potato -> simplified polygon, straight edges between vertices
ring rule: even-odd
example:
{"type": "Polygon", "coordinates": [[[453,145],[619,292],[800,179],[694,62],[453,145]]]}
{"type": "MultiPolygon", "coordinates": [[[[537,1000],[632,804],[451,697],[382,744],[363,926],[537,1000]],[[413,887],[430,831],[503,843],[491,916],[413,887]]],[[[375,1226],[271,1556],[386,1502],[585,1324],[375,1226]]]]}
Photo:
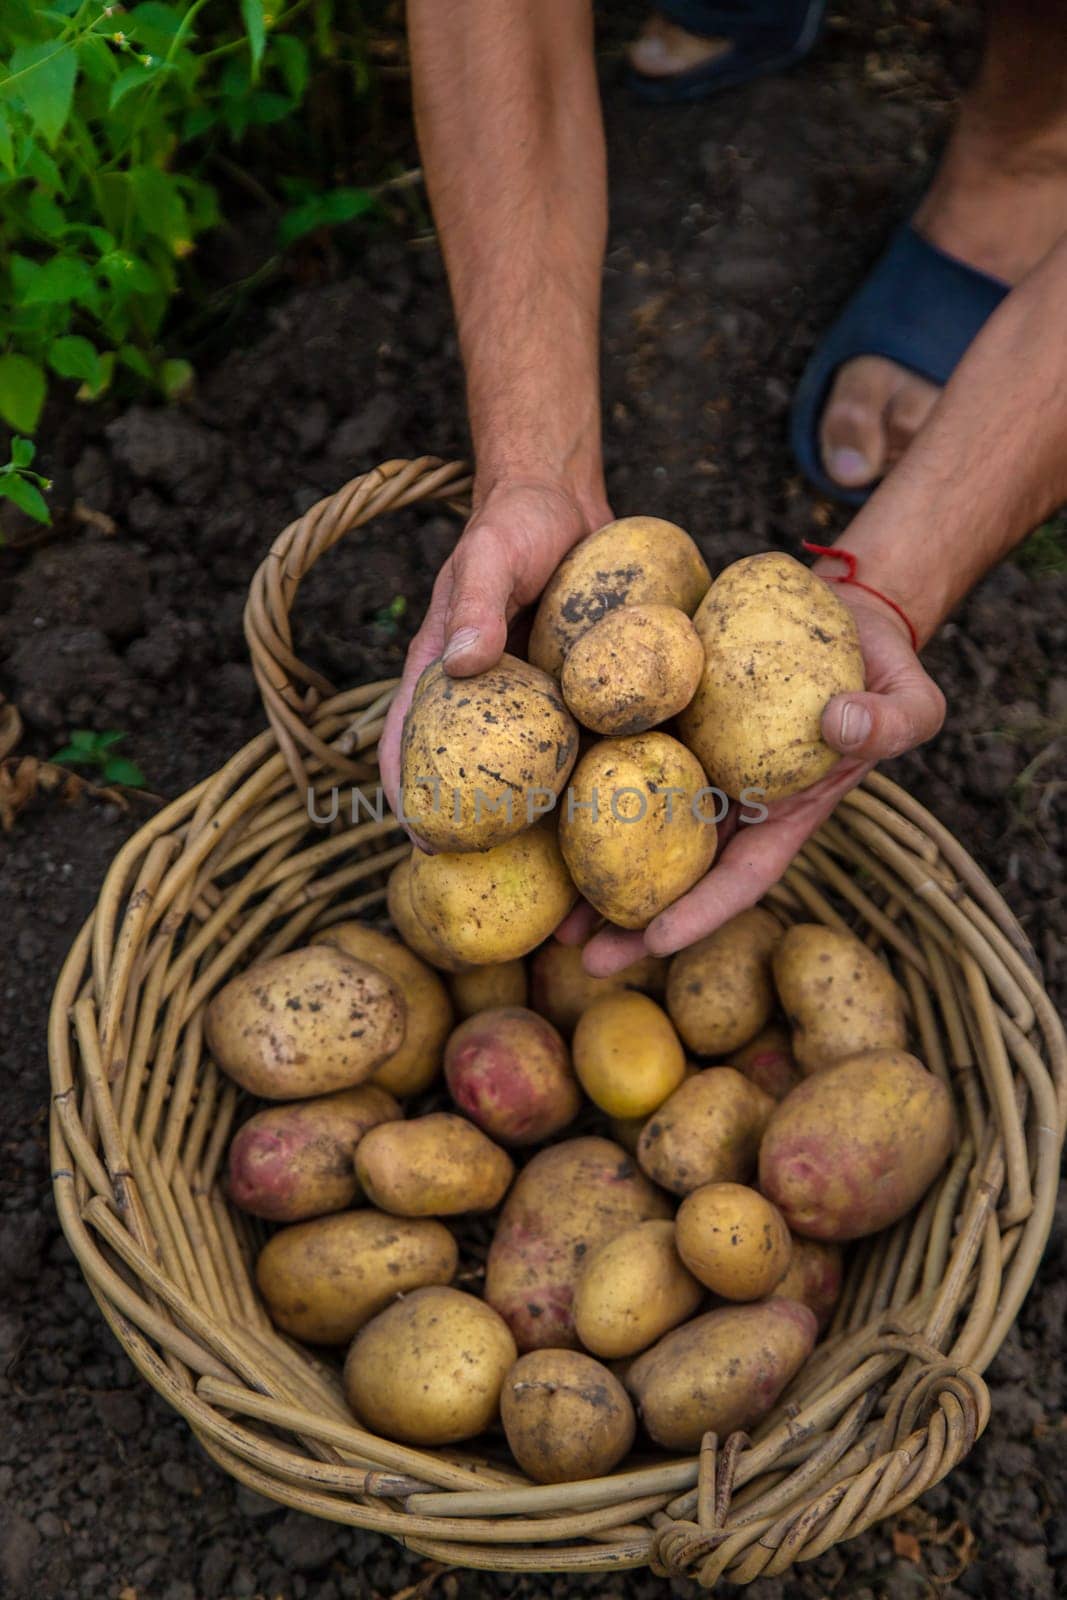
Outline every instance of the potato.
{"type": "Polygon", "coordinates": [[[702,878],[714,859],[717,835],[713,797],[706,796],[704,774],[695,758],[676,740],[658,731],[596,744],[578,762],[559,821],[559,844],[574,882],[587,900],[614,925],[640,930],[702,878]]]}
{"type": "Polygon", "coordinates": [[[416,855],[412,865],[411,890],[413,910],[430,934],[456,960],[473,964],[498,963],[520,957],[544,941],[555,930],[574,904],[578,893],[566,869],[553,824],[543,823],[482,853],[416,855]]]}
{"type": "Polygon", "coordinates": [[[840,1296],[843,1284],[843,1261],[840,1245],[794,1236],[791,1242],[790,1264],[784,1276],[773,1288],[775,1298],[795,1300],[809,1307],[815,1316],[820,1334],[826,1329],[840,1296]]]}
{"type": "Polygon", "coordinates": [[[435,1113],[377,1127],[358,1144],[355,1157],[357,1177],[371,1204],[393,1215],[412,1217],[443,1216],[490,1210],[500,1203],[514,1175],[514,1164],[504,1151],[465,1118],[449,1113],[435,1113]]]}
{"type": "Polygon", "coordinates": [[[557,681],[536,667],[505,653],[496,665],[472,677],[451,678],[440,661],[432,662],[420,676],[404,725],[400,755],[404,818],[422,840],[434,850],[457,852],[488,849],[523,831],[546,810],[564,787],[578,753],[578,728],[564,704],[557,681]]]}
{"type": "Polygon", "coordinates": [[[686,1064],[683,1048],[668,1015],[650,998],[634,991],[621,990],[598,997],[581,1015],[573,1039],[574,1066],[588,1098],[611,1116],[625,1119],[649,1115],[676,1089],[685,1076],[686,1064]]]}
{"type": "Polygon", "coordinates": [[[776,1102],[731,1067],[711,1067],[687,1078],[648,1120],[638,1143],[638,1160],[642,1170],[658,1184],[676,1194],[685,1195],[709,1182],[747,1182],[755,1172],[761,1136],[776,1102]]]}
{"type": "Polygon", "coordinates": [[[455,957],[428,932],[416,914],[411,899],[411,886],[413,854],[399,862],[390,875],[387,887],[387,905],[390,919],[403,942],[420,958],[438,969],[455,974],[467,970],[470,964],[455,957]]]}
{"type": "Polygon", "coordinates": [[[456,1014],[463,1020],[484,1011],[509,1006],[526,1006],[528,997],[528,981],[525,965],[519,958],[510,961],[477,967],[453,975],[449,985],[456,1014]]]}
{"type": "Polygon", "coordinates": [[[675,1220],[678,1255],[695,1278],[721,1298],[732,1301],[752,1301],[771,1294],[788,1269],[791,1252],[790,1233],[779,1211],[756,1190],[737,1183],[711,1183],[691,1192],[682,1203],[675,1220]]]}
{"type": "Polygon", "coordinates": [[[802,1079],[795,1061],[789,1032],[781,1023],[771,1022],[741,1049],[730,1051],[730,1064],[775,1100],[782,1100],[802,1079]]]}
{"type": "Polygon", "coordinates": [[[501,1394],[501,1417],[508,1444],[520,1468],[538,1483],[557,1483],[592,1479],[608,1474],[630,1450],[637,1426],[632,1404],[620,1380],[592,1357],[569,1349],[541,1349],[521,1356],[506,1376],[501,1394]]]}
{"type": "Polygon", "coordinates": [[[557,677],[573,644],[605,615],[619,607],[650,604],[675,606],[691,618],[711,582],[709,570],[690,536],[674,524],[652,517],[636,516],[613,521],[580,542],[559,565],[542,594],[531,632],[528,651],[530,662],[557,677]]]}
{"type": "Polygon", "coordinates": [[[555,1027],[529,1009],[514,1007],[483,1012],[460,1025],[449,1039],[445,1059],[445,1074],[449,1089],[459,1109],[493,1138],[506,1144],[523,1145],[539,1142],[562,1130],[577,1114],[583,1102],[566,1045],[555,1027]]]}
{"type": "Polygon", "coordinates": [[[703,645],[686,613],[669,605],[626,606],[609,612],[577,640],[566,655],[561,678],[563,697],[574,717],[587,728],[607,737],[642,733],[678,714],[688,703],[701,679],[704,661],[703,645]]]}
{"type": "Polygon", "coordinates": [[[361,922],[349,921],[333,925],[315,936],[314,942],[332,945],[353,957],[373,965],[390,977],[400,990],[407,1010],[403,1043],[375,1073],[373,1081],[392,1094],[405,1097],[424,1091],[436,1077],[441,1067],[444,1046],[453,1022],[452,1006],[446,988],[434,970],[392,936],[361,922]]]}
{"type": "Polygon", "coordinates": [[[788,930],[773,957],[774,978],[792,1033],[794,1055],[803,1074],[810,1074],[866,1049],[901,1048],[908,1042],[902,992],[886,965],[856,936],[816,924],[797,924],[788,930]]]}
{"type": "Polygon", "coordinates": [[[502,1384],[518,1353],[504,1321],[482,1301],[454,1288],[419,1288],[380,1314],[357,1335],[346,1358],[343,1376],[344,1396],[360,1423],[368,1430],[399,1442],[423,1446],[441,1446],[471,1438],[487,1429],[497,1418],[502,1384]]]}
{"type": "Polygon", "coordinates": [[[645,1428],[654,1441],[667,1449],[691,1453],[698,1450],[705,1432],[714,1431],[722,1442],[730,1433],[750,1429],[771,1409],[813,1349],[817,1326],[812,1311],[798,1303],[776,1298],[750,1305],[725,1307],[708,1312],[665,1335],[659,1342],[634,1361],[627,1376],[627,1388],[636,1399],[645,1428]]]}
{"type": "Polygon", "coordinates": [[[947,1160],[954,1144],[955,1124],[951,1098],[943,1083],[910,1054],[892,1050],[869,1051],[827,1068],[801,1083],[776,1109],[763,1136],[759,1161],[759,1187],[780,1209],[791,1231],[816,1239],[839,1242],[869,1235],[896,1222],[917,1204],[947,1160]]]}
{"type": "Polygon", "coordinates": [[[643,1350],[695,1312],[703,1297],[702,1287],[684,1265],[677,1250],[673,1223],[665,1219],[641,1223],[608,1241],[587,1257],[577,1283],[574,1306],[575,1327],[581,1343],[596,1355],[612,1360],[631,1356],[643,1350]]]}
{"type": "Polygon", "coordinates": [[[725,1055],[751,1040],[766,1023],[776,1005],[771,970],[771,956],[783,937],[783,927],[771,913],[758,907],[739,914],[707,936],[677,954],[669,964],[666,1008],[689,1050],[702,1055],[725,1055]]]}
{"type": "Polygon", "coordinates": [[[229,1149],[227,1191],[233,1203],[246,1212],[275,1222],[293,1222],[342,1210],[355,1202],[359,1187],[354,1164],[355,1149],[365,1133],[379,1123],[400,1119],[402,1110],[390,1094],[373,1084],[365,1084],[329,1095],[268,1108],[252,1116],[235,1134],[229,1149]]]}
{"type": "Polygon", "coordinates": [[[270,1101],[305,1098],[354,1086],[369,1078],[403,1043],[406,1009],[399,986],[378,969],[327,946],[311,946],[259,962],[229,981],[207,1007],[205,1026],[206,1046],[220,1068],[242,1087],[270,1101]]]}
{"type": "Polygon", "coordinates": [[[509,1324],[520,1350],[577,1346],[573,1315],[574,1289],[584,1260],[594,1249],[638,1222],[670,1216],[667,1199],[654,1188],[620,1147],[604,1138],[584,1137],[553,1145],[535,1155],[518,1176],[502,1212],[487,1259],[484,1297],[509,1324]]]}
{"type": "Polygon", "coordinates": [[[864,665],[854,619],[830,586],[789,555],[775,551],[746,557],[727,567],[711,586],[693,620],[705,651],[705,666],[699,688],[679,719],[679,734],[701,761],[709,781],[735,800],[775,801],[805,789],[827,775],[841,758],[821,737],[821,716],[833,695],[865,688],[864,665]]]}
{"type": "Polygon", "coordinates": [[[398,1295],[428,1285],[449,1283],[457,1269],[458,1253],[455,1241],[445,1225],[433,1220],[404,1220],[365,1208],[299,1223],[275,1233],[261,1252],[256,1263],[256,1283],[275,1324],[293,1337],[317,1344],[340,1344],[346,1342],[398,1295]]]}
{"type": "Polygon", "coordinates": [[[582,965],[581,947],[563,945],[552,939],[537,951],[532,959],[530,977],[531,1006],[565,1034],[571,1034],[582,1013],[594,999],[605,993],[629,989],[661,995],[665,986],[667,963],[663,958],[645,956],[609,978],[596,978],[586,973],[582,965]]]}

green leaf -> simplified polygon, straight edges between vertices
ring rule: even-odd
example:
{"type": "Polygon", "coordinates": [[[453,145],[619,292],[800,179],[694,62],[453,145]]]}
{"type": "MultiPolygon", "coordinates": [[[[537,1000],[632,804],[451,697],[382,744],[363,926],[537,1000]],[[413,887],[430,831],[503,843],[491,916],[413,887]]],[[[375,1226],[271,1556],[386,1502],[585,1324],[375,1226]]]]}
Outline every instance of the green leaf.
{"type": "Polygon", "coordinates": [[[100,385],[102,377],[101,362],[97,351],[89,339],[76,335],[64,335],[53,339],[48,348],[47,358],[49,366],[62,378],[81,380],[94,390],[100,385]]]}
{"type": "Polygon", "coordinates": [[[166,54],[178,33],[183,19],[177,10],[156,0],[145,0],[145,3],[133,7],[123,18],[126,31],[151,53],[166,54]]]}
{"type": "Polygon", "coordinates": [[[62,765],[83,763],[85,759],[84,753],[73,746],[68,745],[54,754],[51,758],[52,763],[62,765]]]}
{"type": "Polygon", "coordinates": [[[366,189],[338,188],[310,199],[285,214],[279,228],[279,242],[284,246],[316,228],[350,221],[374,209],[377,203],[373,193],[366,189]]]}
{"type": "Polygon", "coordinates": [[[162,63],[149,66],[140,63],[124,68],[115,78],[110,89],[108,105],[112,111],[124,100],[131,91],[137,90],[151,84],[161,68],[162,63]]]}
{"type": "Polygon", "coordinates": [[[188,213],[176,181],[171,175],[153,166],[143,165],[130,169],[129,179],[138,216],[146,233],[162,240],[173,249],[188,244],[190,236],[190,225],[188,213]]]}
{"type": "Polygon", "coordinates": [[[0,498],[8,499],[33,519],[47,525],[52,521],[47,504],[37,487],[26,479],[14,474],[10,474],[0,477],[0,498]]]}
{"type": "Polygon", "coordinates": [[[5,100],[16,95],[50,148],[54,147],[69,117],[78,65],[77,54],[73,46],[52,40],[37,44],[21,45],[12,52],[9,60],[10,74],[0,85],[0,94],[5,100]]]}
{"type": "Polygon", "coordinates": [[[113,380],[116,358],[114,351],[108,350],[99,355],[99,379],[95,386],[86,381],[81,385],[75,397],[80,401],[91,401],[97,399],[108,390],[113,380]]]}
{"type": "Polygon", "coordinates": [[[292,100],[298,104],[302,99],[309,80],[309,58],[307,48],[301,39],[287,34],[272,35],[271,53],[292,100]]]}
{"type": "Polygon", "coordinates": [[[72,748],[83,753],[92,753],[97,749],[98,736],[94,731],[81,729],[72,731],[70,738],[72,748]]]}
{"type": "Polygon", "coordinates": [[[133,345],[123,344],[118,351],[118,358],[127,368],[146,381],[152,382],[155,375],[151,364],[145,355],[133,345]]]}
{"type": "Polygon", "coordinates": [[[37,232],[45,238],[51,239],[60,238],[66,227],[66,217],[59,205],[47,195],[38,190],[29,195],[26,206],[26,216],[28,221],[37,232]]]}
{"type": "Polygon", "coordinates": [[[99,750],[111,749],[124,740],[126,735],[123,731],[115,730],[108,730],[94,735],[95,748],[99,750]]]}
{"type": "MultiPolygon", "coordinates": [[[[38,206],[52,219],[62,219],[62,213],[49,196],[56,194],[65,194],[66,186],[62,173],[56,163],[40,143],[35,141],[26,153],[20,176],[33,177],[45,192],[31,196],[31,206],[38,206]]],[[[49,236],[54,236],[60,223],[53,221],[49,225],[52,230],[49,236]]]]}
{"type": "Polygon", "coordinates": [[[156,293],[160,287],[159,279],[153,270],[141,259],[123,251],[114,251],[102,257],[98,263],[99,269],[107,278],[114,288],[137,293],[156,293]]]}
{"type": "Polygon", "coordinates": [[[36,453],[36,447],[32,440],[16,436],[11,441],[10,451],[12,465],[16,468],[27,468],[31,466],[36,453]]]}
{"type": "Polygon", "coordinates": [[[262,0],[241,0],[240,9],[249,43],[251,62],[252,80],[257,81],[266,41],[266,30],[262,0]]]}
{"type": "Polygon", "coordinates": [[[116,56],[99,33],[85,32],[77,42],[77,48],[82,71],[87,80],[100,85],[110,83],[118,69],[116,56]]]}
{"type": "Polygon", "coordinates": [[[25,304],[67,304],[74,302],[91,307],[98,301],[98,290],[93,274],[84,261],[77,257],[57,255],[40,266],[25,291],[23,298],[25,304]]]}
{"type": "Polygon", "coordinates": [[[143,771],[133,762],[121,757],[113,757],[104,762],[102,769],[104,778],[109,782],[133,788],[145,787],[147,781],[143,771]]]}
{"type": "Polygon", "coordinates": [[[195,386],[195,370],[186,359],[168,358],[160,364],[158,375],[159,386],[166,398],[173,401],[186,399],[195,386]]]}
{"type": "Polygon", "coordinates": [[[0,357],[0,417],[20,432],[33,433],[37,425],[47,390],[45,376],[40,366],[21,354],[10,353],[0,357]]]}
{"type": "Polygon", "coordinates": [[[7,111],[0,103],[0,163],[13,177],[16,173],[14,143],[7,111]]]}

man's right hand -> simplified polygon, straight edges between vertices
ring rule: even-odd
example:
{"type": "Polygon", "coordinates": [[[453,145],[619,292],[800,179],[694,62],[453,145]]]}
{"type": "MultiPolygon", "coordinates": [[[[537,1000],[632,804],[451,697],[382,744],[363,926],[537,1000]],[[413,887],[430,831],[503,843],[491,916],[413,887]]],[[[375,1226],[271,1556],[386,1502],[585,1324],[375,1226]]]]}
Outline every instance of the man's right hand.
{"type": "Polygon", "coordinates": [[[611,513],[601,494],[583,500],[557,483],[531,480],[498,484],[484,497],[437,577],[426,617],[409,647],[401,683],[388,714],[379,747],[381,781],[391,806],[396,813],[400,780],[400,742],[403,724],[418,678],[429,662],[441,657],[450,676],[468,677],[492,667],[505,649],[509,624],[522,608],[535,602],[563,556],[585,535],[611,520],[611,513]]]}

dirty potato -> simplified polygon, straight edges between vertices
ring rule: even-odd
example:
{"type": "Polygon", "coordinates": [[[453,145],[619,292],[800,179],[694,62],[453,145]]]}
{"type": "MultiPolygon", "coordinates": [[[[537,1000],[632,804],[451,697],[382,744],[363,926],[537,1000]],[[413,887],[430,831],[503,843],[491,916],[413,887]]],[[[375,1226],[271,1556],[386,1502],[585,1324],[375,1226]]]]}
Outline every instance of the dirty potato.
{"type": "Polygon", "coordinates": [[[782,939],[773,957],[774,980],[792,1032],[794,1056],[803,1074],[809,1075],[868,1048],[901,1048],[906,1044],[907,1032],[902,991],[886,965],[855,935],[810,922],[792,926],[782,939]]]}
{"type": "Polygon", "coordinates": [[[510,1006],[526,1006],[528,997],[528,979],[524,962],[519,958],[510,961],[475,967],[451,977],[449,985],[456,1014],[463,1020],[484,1011],[510,1006]]]}
{"type": "Polygon", "coordinates": [[[447,1044],[445,1059],[445,1078],[456,1106],[492,1138],[509,1145],[527,1145],[549,1139],[575,1118],[583,1102],[566,1045],[558,1031],[545,1019],[523,1007],[509,1007],[480,1013],[456,1027],[447,1044]]]}
{"type": "Polygon", "coordinates": [[[666,1332],[691,1317],[703,1298],[703,1288],[681,1260],[676,1244],[674,1224],[666,1219],[640,1223],[606,1242],[588,1256],[577,1283],[574,1306],[575,1327],[581,1343],[596,1356],[613,1360],[629,1357],[649,1347],[666,1332]]]}
{"type": "Polygon", "coordinates": [[[826,1329],[840,1297],[843,1285],[843,1260],[841,1247],[835,1244],[793,1235],[791,1243],[790,1263],[785,1275],[774,1287],[772,1293],[777,1298],[794,1300],[809,1307],[815,1315],[820,1333],[826,1329]]]}
{"type": "Polygon", "coordinates": [[[438,969],[454,974],[464,972],[469,965],[452,954],[425,928],[415,912],[411,898],[412,859],[411,855],[398,863],[391,873],[387,885],[387,906],[391,922],[405,945],[424,961],[438,969]]]}
{"type": "Polygon", "coordinates": [[[783,927],[770,912],[758,907],[738,914],[709,935],[676,954],[669,967],[666,1004],[669,1014],[687,1047],[698,1055],[724,1056],[751,1040],[766,1023],[776,1005],[770,958],[783,937],[783,927]]]}
{"type": "Polygon", "coordinates": [[[692,1192],[684,1199],[675,1220],[678,1255],[695,1278],[721,1298],[731,1301],[752,1301],[774,1293],[792,1258],[790,1233],[778,1209],[751,1187],[734,1183],[711,1183],[692,1192]]]}
{"type": "Polygon", "coordinates": [[[508,1444],[520,1468],[538,1483],[574,1482],[599,1477],[609,1473],[629,1451],[637,1428],[632,1403],[619,1379],[590,1356],[568,1349],[541,1349],[521,1356],[506,1376],[501,1394],[501,1418],[508,1444]]]}
{"type": "Polygon", "coordinates": [[[709,1182],[747,1182],[754,1176],[761,1139],[776,1102],[731,1067],[711,1067],[688,1077],[647,1121],[638,1143],[638,1161],[643,1171],[658,1184],[676,1194],[685,1195],[709,1182]]]}
{"type": "Polygon", "coordinates": [[[775,801],[810,787],[834,767],[841,757],[822,739],[821,716],[833,695],[865,689],[863,658],[853,615],[826,583],[789,555],[773,552],[746,557],[727,567],[712,584],[693,620],[706,654],[700,686],[679,719],[679,734],[700,759],[709,781],[735,800],[775,801]]]}
{"type": "Polygon", "coordinates": [[[370,1203],[391,1214],[406,1217],[448,1216],[493,1209],[503,1199],[515,1171],[510,1157],[467,1119],[450,1113],[435,1113],[379,1126],[361,1140],[355,1155],[356,1175],[370,1203]]]}
{"type": "Polygon", "coordinates": [[[426,668],[418,681],[402,734],[401,769],[404,816],[420,839],[434,849],[453,853],[488,849],[525,830],[563,789],[578,752],[578,729],[564,703],[557,680],[528,663],[505,653],[496,665],[472,677],[451,678],[439,660],[426,668]]]}
{"type": "Polygon", "coordinates": [[[693,540],[680,527],[657,518],[637,516],[614,521],[581,541],[560,564],[544,590],[532,627],[528,651],[530,662],[556,677],[560,674],[568,651],[585,632],[616,608],[644,604],[663,604],[675,607],[691,617],[708,588],[711,575],[693,540]]]}
{"type": "Polygon", "coordinates": [[[628,929],[642,929],[704,876],[714,859],[716,847],[715,804],[698,761],[676,740],[663,733],[655,732],[599,742],[577,764],[559,824],[560,847],[571,875],[582,895],[610,922],[628,929]]]}
{"type": "Polygon", "coordinates": [[[371,1077],[403,1043],[406,1009],[400,987],[377,968],[327,946],[311,946],[257,963],[228,982],[206,1008],[205,1030],[208,1049],[219,1067],[242,1087],[267,1100],[302,1099],[354,1086],[371,1077]]]}
{"type": "Polygon", "coordinates": [[[730,1064],[775,1100],[781,1100],[802,1080],[793,1054],[791,1037],[787,1028],[779,1022],[771,1022],[743,1047],[730,1051],[730,1064]]]}
{"type": "Polygon", "coordinates": [[[552,939],[535,953],[531,961],[530,982],[530,1004],[566,1035],[572,1033],[581,1015],[593,1000],[604,994],[624,989],[643,991],[655,997],[663,996],[668,962],[662,958],[645,956],[609,978],[596,978],[584,971],[581,947],[563,945],[552,939]]]}
{"type": "Polygon", "coordinates": [[[561,685],[565,703],[579,723],[602,736],[632,735],[645,732],[679,713],[690,701],[702,676],[704,660],[703,646],[687,614],[669,605],[634,605],[611,611],[577,640],[568,653],[562,669],[561,685]]]}

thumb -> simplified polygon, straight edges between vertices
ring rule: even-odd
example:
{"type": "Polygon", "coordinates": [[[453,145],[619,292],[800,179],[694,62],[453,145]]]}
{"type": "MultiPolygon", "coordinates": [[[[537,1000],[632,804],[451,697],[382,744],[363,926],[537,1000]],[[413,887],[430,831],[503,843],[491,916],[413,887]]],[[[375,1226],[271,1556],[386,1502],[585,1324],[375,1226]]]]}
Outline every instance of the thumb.
{"type": "Polygon", "coordinates": [[[457,549],[453,558],[452,586],[445,624],[445,643],[441,658],[449,675],[463,677],[476,674],[494,665],[503,651],[507,640],[508,614],[514,586],[514,573],[506,551],[496,537],[469,535],[457,549]]]}
{"type": "Polygon", "coordinates": [[[823,737],[830,746],[844,755],[867,762],[876,762],[899,755],[934,736],[944,721],[946,706],[941,690],[916,662],[914,668],[905,673],[884,693],[866,693],[835,696],[826,707],[822,719],[823,737]]]}

